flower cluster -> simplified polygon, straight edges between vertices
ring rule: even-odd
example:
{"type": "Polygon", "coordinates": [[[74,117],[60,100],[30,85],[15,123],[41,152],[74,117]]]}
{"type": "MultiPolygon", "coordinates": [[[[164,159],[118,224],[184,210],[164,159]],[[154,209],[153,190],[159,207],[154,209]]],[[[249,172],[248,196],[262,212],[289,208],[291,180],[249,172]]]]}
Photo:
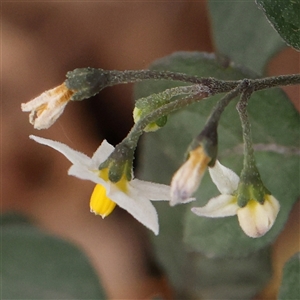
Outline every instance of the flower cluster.
{"type": "MultiPolygon", "coordinates": [[[[197,85],[170,89],[150,97],[143,98],[137,101],[134,113],[134,117],[136,124],[126,138],[115,148],[104,140],[91,158],[58,142],[31,135],[30,138],[41,144],[46,145],[62,153],[73,164],[67,173],[84,180],[90,180],[96,184],[90,199],[90,211],[104,218],[110,214],[117,205],[129,212],[136,219],[156,234],[159,232],[158,217],[155,209],[150,200],[169,200],[171,206],[190,202],[196,199],[191,197],[196,191],[207,168],[213,181],[221,193],[218,197],[213,198],[203,207],[192,207],[192,212],[199,216],[217,218],[237,215],[240,226],[247,235],[254,238],[260,237],[270,230],[274,223],[280,208],[279,203],[263,185],[256,167],[252,147],[250,126],[245,109],[252,90],[246,90],[242,93],[238,109],[241,118],[245,148],[244,153],[244,167],[242,172],[241,179],[231,170],[221,165],[217,158],[218,141],[217,128],[221,114],[230,101],[239,93],[241,88],[248,88],[249,82],[242,82],[222,98],[214,109],[203,130],[194,140],[189,148],[187,160],[174,175],[171,182],[171,186],[144,181],[133,178],[132,165],[134,151],[140,134],[144,131],[155,130],[165,125],[167,118],[167,113],[178,107],[178,103],[171,105],[174,98],[179,95],[191,95],[185,98],[184,106],[193,102],[195,97],[205,97],[210,94],[210,89],[197,81],[197,85]]],[[[106,86],[112,85],[116,79],[122,78],[119,73],[113,75],[100,69],[78,69],[68,73],[68,80],[60,86],[45,92],[36,98],[21,106],[23,111],[30,111],[29,119],[36,129],[44,129],[50,127],[62,113],[67,103],[71,100],[80,100],[90,97],[106,86]]],[[[137,79],[135,71],[128,73],[133,79],[137,79]]],[[[132,80],[124,77],[122,81],[127,82],[132,80]]],[[[158,74],[149,72],[154,76],[158,74]]]]}

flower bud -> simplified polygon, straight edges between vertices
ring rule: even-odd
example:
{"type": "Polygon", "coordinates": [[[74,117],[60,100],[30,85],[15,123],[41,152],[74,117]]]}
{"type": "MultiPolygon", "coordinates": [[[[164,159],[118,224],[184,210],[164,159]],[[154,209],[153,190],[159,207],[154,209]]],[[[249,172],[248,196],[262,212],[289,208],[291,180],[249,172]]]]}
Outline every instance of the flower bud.
{"type": "MultiPolygon", "coordinates": [[[[167,116],[163,116],[155,121],[155,122],[148,124],[144,129],[145,132],[151,132],[155,131],[159,129],[165,125],[167,121],[167,116]]],[[[135,107],[133,111],[133,115],[134,123],[136,123],[146,114],[139,108],[135,107]]]]}
{"type": "Polygon", "coordinates": [[[244,232],[249,236],[253,238],[257,238],[262,236],[270,230],[274,223],[280,208],[280,205],[276,198],[271,195],[266,194],[264,198],[264,202],[263,204],[255,200],[248,201],[247,205],[237,210],[237,214],[239,223],[244,232]]]}
{"type": "Polygon", "coordinates": [[[204,173],[211,159],[206,153],[201,145],[199,147],[189,152],[189,156],[187,160],[179,169],[175,174],[172,179],[171,184],[171,198],[170,205],[173,206],[180,203],[185,203],[193,200],[190,198],[197,189],[200,183],[204,173]]]}

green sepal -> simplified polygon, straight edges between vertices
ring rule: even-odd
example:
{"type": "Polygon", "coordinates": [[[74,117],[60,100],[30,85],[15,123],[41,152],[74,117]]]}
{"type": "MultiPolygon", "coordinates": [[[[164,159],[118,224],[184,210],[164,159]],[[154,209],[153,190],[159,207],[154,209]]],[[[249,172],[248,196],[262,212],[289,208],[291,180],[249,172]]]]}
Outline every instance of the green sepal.
{"type": "Polygon", "coordinates": [[[65,82],[68,89],[75,91],[70,100],[80,101],[91,97],[95,95],[101,91],[101,90],[109,85],[109,72],[102,69],[98,69],[87,67],[89,68],[79,68],[72,71],[67,72],[66,76],[67,78],[65,82]]]}
{"type": "Polygon", "coordinates": [[[109,166],[109,170],[108,175],[110,181],[114,183],[116,183],[121,180],[121,179],[123,176],[125,166],[125,162],[119,161],[112,161],[109,166]]]}
{"type": "Polygon", "coordinates": [[[133,150],[124,143],[119,143],[115,148],[115,149],[105,162],[100,165],[99,168],[108,168],[108,176],[110,181],[114,183],[116,183],[121,180],[124,175],[128,181],[130,181],[132,176],[131,172],[132,168],[133,156],[133,150]]]}
{"type": "Polygon", "coordinates": [[[265,187],[261,179],[261,177],[255,163],[254,157],[246,154],[244,157],[244,166],[240,176],[240,180],[238,188],[236,192],[237,200],[239,207],[243,207],[247,205],[248,201],[255,200],[262,204],[263,204],[265,200],[265,196],[271,194],[269,190],[265,187]]]}
{"type": "Polygon", "coordinates": [[[240,207],[245,207],[250,200],[254,200],[260,203],[260,204],[264,204],[266,195],[270,195],[271,194],[265,187],[262,182],[253,184],[248,182],[246,182],[241,179],[239,183],[237,191],[233,194],[235,194],[237,198],[237,202],[240,207]]]}
{"type": "Polygon", "coordinates": [[[111,160],[113,161],[109,164],[109,168],[108,176],[110,181],[114,183],[115,183],[119,182],[122,178],[124,175],[128,182],[129,181],[132,179],[131,169],[132,171],[132,161],[126,160],[128,161],[123,161],[111,160]]]}

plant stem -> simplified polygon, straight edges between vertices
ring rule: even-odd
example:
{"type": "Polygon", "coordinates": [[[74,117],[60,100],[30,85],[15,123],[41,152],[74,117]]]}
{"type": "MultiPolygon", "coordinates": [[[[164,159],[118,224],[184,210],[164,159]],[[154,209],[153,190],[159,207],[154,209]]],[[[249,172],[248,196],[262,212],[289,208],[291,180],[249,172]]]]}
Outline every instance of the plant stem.
{"type": "Polygon", "coordinates": [[[213,109],[213,110],[206,124],[207,127],[210,127],[210,125],[214,124],[213,126],[217,125],[224,110],[231,101],[237,96],[241,93],[246,86],[248,86],[249,82],[248,80],[243,80],[233,89],[224,96],[216,105],[213,109]]]}
{"type": "Polygon", "coordinates": [[[253,88],[248,88],[248,89],[242,92],[240,100],[237,105],[236,107],[240,117],[243,132],[244,150],[244,162],[247,166],[251,166],[254,164],[255,166],[254,156],[254,152],[252,144],[251,127],[247,111],[247,108],[248,102],[253,91],[253,88]]]}
{"type": "Polygon", "coordinates": [[[151,79],[182,80],[192,80],[189,82],[199,82],[199,93],[187,96],[176,100],[161,107],[150,113],[138,121],[132,128],[125,139],[120,143],[126,143],[127,147],[135,150],[139,138],[142,134],[145,127],[149,124],[155,121],[161,117],[183,108],[199,101],[206,97],[225,92],[229,92],[215,107],[207,123],[207,126],[218,122],[226,106],[238,95],[242,93],[241,101],[239,103],[240,111],[239,111],[243,127],[246,150],[249,152],[249,156],[254,158],[252,146],[250,124],[248,120],[248,116],[246,111],[246,107],[251,94],[255,91],[278,86],[300,84],[300,74],[276,76],[260,79],[246,79],[234,81],[224,81],[212,78],[199,78],[192,76],[188,76],[184,74],[169,72],[159,72],[148,70],[141,71],[126,71],[128,75],[124,75],[124,72],[114,71],[116,76],[119,76],[117,80],[129,81],[151,79]],[[140,78],[142,74],[143,79],[140,78]]]}
{"type": "Polygon", "coordinates": [[[218,84],[218,90],[222,89],[225,93],[226,92],[234,88],[238,84],[234,81],[217,80],[217,83],[215,78],[201,78],[196,76],[188,75],[183,73],[179,73],[167,71],[145,70],[131,70],[121,71],[113,70],[108,72],[108,79],[109,85],[123,84],[137,82],[150,79],[155,80],[166,80],[179,81],[187,83],[200,84],[212,88],[218,84]]]}
{"type": "MultiPolygon", "coordinates": [[[[165,80],[180,81],[188,83],[201,84],[207,86],[212,90],[216,89],[222,92],[228,92],[236,87],[240,84],[242,80],[221,80],[211,77],[205,78],[189,75],[183,73],[179,73],[167,71],[145,70],[128,70],[124,71],[112,70],[110,71],[105,71],[108,72],[108,78],[109,85],[123,84],[142,81],[151,79],[154,80],[165,80]]],[[[291,75],[285,75],[254,79],[247,79],[253,87],[254,91],[256,91],[272,87],[283,86],[300,84],[300,74],[293,74],[291,75]]]]}
{"type": "Polygon", "coordinates": [[[285,75],[269,77],[251,80],[250,81],[252,88],[253,86],[253,91],[256,91],[268,88],[283,86],[294,85],[300,84],[300,74],[294,74],[290,75],[285,75]]]}

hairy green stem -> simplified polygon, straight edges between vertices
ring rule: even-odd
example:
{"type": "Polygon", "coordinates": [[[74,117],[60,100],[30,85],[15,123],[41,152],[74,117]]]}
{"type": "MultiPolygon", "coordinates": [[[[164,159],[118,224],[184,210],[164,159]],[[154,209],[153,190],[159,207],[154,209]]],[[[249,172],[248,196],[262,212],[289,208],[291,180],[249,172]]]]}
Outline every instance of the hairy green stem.
{"type": "Polygon", "coordinates": [[[229,92],[217,103],[212,112],[206,123],[206,126],[210,127],[211,125],[215,126],[217,125],[224,110],[231,101],[237,96],[241,93],[246,86],[248,86],[249,82],[248,80],[243,80],[233,89],[229,92]]]}
{"type": "Polygon", "coordinates": [[[244,149],[244,159],[245,165],[249,165],[250,166],[254,164],[255,164],[254,159],[254,152],[252,142],[251,125],[249,119],[248,113],[247,112],[247,108],[248,102],[252,93],[253,93],[253,88],[248,88],[248,89],[242,92],[240,99],[236,107],[240,117],[242,128],[243,133],[244,149]]]}
{"type": "Polygon", "coordinates": [[[250,80],[250,83],[253,88],[253,91],[256,91],[274,87],[293,85],[295,85],[300,84],[300,74],[293,74],[291,75],[287,75],[275,76],[263,78],[258,79],[250,80]]]}
{"type": "MultiPolygon", "coordinates": [[[[201,78],[196,76],[188,75],[183,73],[179,73],[167,71],[145,70],[131,70],[121,71],[113,70],[108,73],[108,78],[109,85],[123,84],[137,82],[150,79],[155,80],[166,80],[179,81],[187,83],[200,84],[213,88],[216,84],[216,79],[208,77],[209,78],[201,78]]],[[[217,80],[218,89],[222,88],[225,92],[232,89],[236,86],[236,82],[234,81],[217,80]]]]}

